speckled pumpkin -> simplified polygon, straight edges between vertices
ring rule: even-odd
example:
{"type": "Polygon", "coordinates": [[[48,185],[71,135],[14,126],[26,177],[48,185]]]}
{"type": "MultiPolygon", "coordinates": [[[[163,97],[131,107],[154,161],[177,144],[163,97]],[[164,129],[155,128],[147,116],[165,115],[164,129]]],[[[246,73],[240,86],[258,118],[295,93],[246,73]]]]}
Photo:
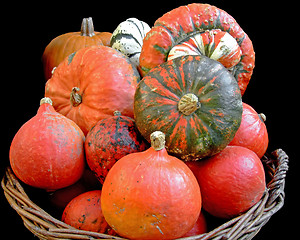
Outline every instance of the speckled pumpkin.
{"type": "Polygon", "coordinates": [[[122,116],[119,111],[115,111],[114,116],[102,120],[97,123],[91,130],[86,137],[85,146],[86,157],[88,165],[95,174],[101,183],[103,184],[105,178],[108,172],[111,168],[116,162],[118,160],[127,154],[146,150],[148,147],[148,143],[141,135],[136,128],[134,120],[130,117],[122,116]]]}
{"type": "Polygon", "coordinates": [[[83,230],[96,232],[103,233],[110,230],[110,228],[104,217],[101,209],[101,205],[100,201],[101,197],[101,190],[95,190],[93,191],[89,191],[81,194],[70,201],[64,210],[62,217],[62,221],[78,229],[83,230]]]}
{"type": "Polygon", "coordinates": [[[146,139],[150,142],[150,134],[156,130],[163,131],[166,135],[166,147],[168,152],[184,160],[197,160],[215,154],[225,148],[233,138],[241,122],[242,110],[242,103],[240,90],[236,81],[223,65],[216,61],[204,56],[183,56],[164,63],[152,69],[143,79],[138,85],[135,95],[134,110],[136,124],[139,130],[146,139]]]}

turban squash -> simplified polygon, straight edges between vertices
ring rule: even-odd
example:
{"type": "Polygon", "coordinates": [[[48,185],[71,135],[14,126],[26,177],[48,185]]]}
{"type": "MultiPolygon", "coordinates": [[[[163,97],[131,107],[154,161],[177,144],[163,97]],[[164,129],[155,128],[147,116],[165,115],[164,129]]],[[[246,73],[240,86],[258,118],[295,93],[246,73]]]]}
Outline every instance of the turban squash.
{"type": "Polygon", "coordinates": [[[233,17],[226,12],[214,6],[203,4],[194,3],[176,8],[160,17],[154,24],[154,26],[145,37],[140,57],[140,64],[139,69],[142,75],[144,75],[154,67],[166,61],[172,48],[198,33],[203,33],[210,31],[220,30],[228,33],[234,38],[240,49],[241,53],[239,60],[239,62],[232,67],[231,72],[236,79],[243,95],[250,80],[254,66],[255,56],[251,40],[238,24],[233,17]]]}
{"type": "Polygon", "coordinates": [[[135,95],[134,110],[136,125],[143,136],[150,142],[150,134],[154,131],[158,130],[164,132],[166,136],[166,147],[168,152],[184,160],[197,160],[215,154],[224,149],[233,138],[240,125],[242,114],[242,105],[241,94],[237,83],[235,79],[223,65],[216,61],[204,56],[194,56],[190,55],[173,59],[153,68],[143,79],[138,85],[135,95]]]}

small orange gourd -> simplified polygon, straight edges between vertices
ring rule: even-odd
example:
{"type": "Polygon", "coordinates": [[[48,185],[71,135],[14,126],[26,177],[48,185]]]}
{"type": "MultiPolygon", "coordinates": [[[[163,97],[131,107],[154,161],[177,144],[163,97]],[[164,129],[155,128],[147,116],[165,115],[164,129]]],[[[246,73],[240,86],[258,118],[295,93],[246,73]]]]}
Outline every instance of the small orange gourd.
{"type": "Polygon", "coordinates": [[[9,156],[11,167],[16,176],[25,183],[31,186],[48,190],[54,190],[70,186],[80,179],[83,173],[85,165],[84,154],[84,142],[85,138],[83,133],[76,123],[56,112],[52,106],[52,102],[50,98],[42,98],[37,114],[23,125],[16,134],[11,144],[9,156]]]}
{"type": "Polygon", "coordinates": [[[72,32],[63,34],[53,39],[46,47],[42,57],[43,62],[45,79],[47,80],[52,77],[52,72],[53,68],[58,66],[60,62],[61,62],[68,56],[74,52],[79,50],[79,49],[95,45],[99,45],[110,46],[110,39],[112,34],[108,32],[98,32],[94,31],[94,28],[92,18],[89,18],[85,18],[83,19],[80,32],[72,32]]]}
{"type": "Polygon", "coordinates": [[[104,217],[110,226],[121,236],[132,239],[174,239],[180,237],[189,231],[194,225],[198,218],[201,208],[201,196],[199,186],[195,177],[189,168],[179,159],[168,154],[165,148],[165,136],[161,131],[157,131],[151,134],[151,147],[147,150],[143,152],[129,154],[119,160],[110,170],[103,185],[101,199],[101,205],[104,217]]]}
{"type": "Polygon", "coordinates": [[[70,201],[64,210],[62,217],[62,221],[78,229],[95,232],[104,233],[110,229],[108,225],[103,216],[100,204],[101,190],[94,190],[93,191],[89,191],[81,194],[76,197],[70,201]]]}

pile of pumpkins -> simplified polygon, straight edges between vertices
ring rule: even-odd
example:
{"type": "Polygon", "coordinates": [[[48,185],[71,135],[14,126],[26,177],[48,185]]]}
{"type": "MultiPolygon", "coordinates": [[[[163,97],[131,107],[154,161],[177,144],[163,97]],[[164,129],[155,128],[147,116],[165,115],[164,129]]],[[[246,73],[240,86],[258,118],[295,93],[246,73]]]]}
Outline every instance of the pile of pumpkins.
{"type": "Polygon", "coordinates": [[[263,114],[259,114],[250,106],[242,102],[242,97],[250,80],[254,66],[254,51],[251,41],[232,16],[217,7],[206,4],[195,3],[173,9],[156,20],[152,28],[146,23],[135,18],[130,18],[120,24],[112,34],[107,32],[95,32],[91,18],[83,19],[81,32],[66,33],[52,40],[46,48],[43,57],[44,70],[46,79],[45,94],[36,115],[23,125],[15,135],[10,147],[10,162],[12,170],[19,179],[28,185],[55,193],[69,187],[82,178],[86,169],[90,169],[103,187],[81,194],[65,205],[62,220],[79,229],[113,234],[132,239],[171,239],[203,233],[207,230],[202,209],[207,213],[219,218],[231,218],[243,213],[260,200],[266,188],[264,169],[260,160],[268,147],[268,136],[263,114]]]}

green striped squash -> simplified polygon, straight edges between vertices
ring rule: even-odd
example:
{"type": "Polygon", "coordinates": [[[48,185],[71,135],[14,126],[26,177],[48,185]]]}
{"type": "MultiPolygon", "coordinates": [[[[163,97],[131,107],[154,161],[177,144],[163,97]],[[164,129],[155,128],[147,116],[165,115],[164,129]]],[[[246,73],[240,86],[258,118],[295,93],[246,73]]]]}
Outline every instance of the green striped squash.
{"type": "Polygon", "coordinates": [[[139,83],[136,90],[134,102],[134,114],[137,126],[142,135],[149,141],[151,133],[158,130],[164,132],[166,136],[166,147],[169,153],[183,160],[198,160],[215,154],[224,149],[233,138],[240,125],[242,113],[242,101],[240,89],[235,79],[222,64],[205,56],[193,56],[182,56],[166,62],[153,68],[139,83]]]}

